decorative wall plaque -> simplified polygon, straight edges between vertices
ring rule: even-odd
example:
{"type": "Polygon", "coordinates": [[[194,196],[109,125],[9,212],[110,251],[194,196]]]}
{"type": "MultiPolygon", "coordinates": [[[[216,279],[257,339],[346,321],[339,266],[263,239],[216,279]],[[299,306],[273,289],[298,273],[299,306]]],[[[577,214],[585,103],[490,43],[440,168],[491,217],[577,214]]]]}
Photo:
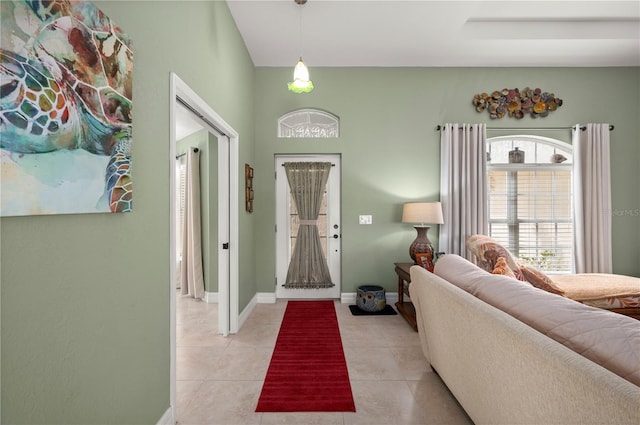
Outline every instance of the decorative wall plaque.
{"type": "Polygon", "coordinates": [[[254,197],[253,186],[253,168],[248,165],[250,164],[245,164],[245,204],[247,212],[252,213],[253,211],[253,201],[254,197]]]}

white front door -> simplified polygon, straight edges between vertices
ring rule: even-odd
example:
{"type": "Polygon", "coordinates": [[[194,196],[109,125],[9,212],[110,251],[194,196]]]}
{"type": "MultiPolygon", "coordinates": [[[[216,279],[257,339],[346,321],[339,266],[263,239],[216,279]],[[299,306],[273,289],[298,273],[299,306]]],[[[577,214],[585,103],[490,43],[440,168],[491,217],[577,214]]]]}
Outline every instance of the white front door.
{"type": "Polygon", "coordinates": [[[328,298],[339,299],[341,295],[341,252],[340,185],[341,159],[339,155],[283,155],[276,157],[275,165],[276,181],[276,297],[294,299],[324,299],[328,298]],[[284,168],[284,162],[331,162],[332,166],[329,175],[324,201],[318,221],[318,227],[329,269],[334,287],[319,289],[288,289],[283,286],[285,282],[296,236],[292,231],[292,215],[295,215],[295,209],[292,205],[289,186],[284,168]]]}

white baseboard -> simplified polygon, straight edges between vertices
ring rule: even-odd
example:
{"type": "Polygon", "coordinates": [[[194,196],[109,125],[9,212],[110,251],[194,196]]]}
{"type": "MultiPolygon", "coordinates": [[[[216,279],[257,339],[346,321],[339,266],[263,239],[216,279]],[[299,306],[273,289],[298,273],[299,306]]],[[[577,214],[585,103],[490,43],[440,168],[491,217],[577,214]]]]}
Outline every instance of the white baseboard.
{"type": "Polygon", "coordinates": [[[205,292],[205,297],[204,295],[203,301],[207,303],[214,304],[218,303],[218,293],[216,292],[205,292]]]}
{"type": "MultiPolygon", "coordinates": [[[[254,297],[243,311],[240,316],[248,315],[254,309],[256,304],[269,303],[275,303],[277,300],[275,292],[259,292],[254,295],[254,297]]],[[[341,293],[340,302],[344,304],[355,304],[356,300],[356,293],[341,293]]],[[[207,303],[218,303],[218,292],[206,292],[203,301],[207,303]]],[[[392,293],[386,292],[385,295],[388,304],[395,304],[398,300],[398,295],[394,292],[392,293]]]]}
{"type": "Polygon", "coordinates": [[[342,293],[341,296],[341,303],[344,304],[355,304],[356,302],[356,293],[342,293]]]}
{"type": "MultiPolygon", "coordinates": [[[[239,325],[239,330],[255,308],[257,304],[271,304],[276,303],[277,299],[275,292],[257,292],[248,304],[239,315],[239,325]]],[[[342,293],[339,301],[343,304],[356,304],[356,293],[342,293]]],[[[207,303],[218,303],[218,292],[206,292],[203,301],[207,303]]],[[[395,293],[385,293],[387,304],[395,304],[398,300],[398,295],[395,293]]]]}
{"type": "Polygon", "coordinates": [[[255,308],[258,303],[258,298],[257,293],[250,301],[247,306],[243,309],[239,316],[238,330],[239,329],[241,329],[243,325],[250,315],[255,308]]]}
{"type": "MultiPolygon", "coordinates": [[[[346,304],[350,304],[352,305],[356,303],[357,293],[341,293],[341,303],[346,304]]],[[[398,294],[394,292],[390,293],[385,291],[386,303],[391,305],[395,304],[398,300],[398,294]]]]}
{"type": "Polygon", "coordinates": [[[271,293],[267,293],[261,292],[263,293],[257,293],[256,295],[258,304],[259,303],[276,303],[277,300],[275,292],[271,293]]]}
{"type": "Polygon", "coordinates": [[[174,414],[174,409],[171,407],[169,407],[162,416],[157,423],[157,425],[174,425],[177,423],[176,422],[174,414]]]}
{"type": "MultiPolygon", "coordinates": [[[[263,292],[261,293],[257,293],[252,301],[256,301],[257,304],[266,303],[275,303],[277,300],[275,292],[273,293],[267,293],[263,292]]],[[[340,300],[341,304],[356,304],[357,293],[341,293],[340,300]]],[[[389,293],[385,293],[387,304],[395,304],[398,300],[398,294],[394,292],[395,293],[389,293]]]]}

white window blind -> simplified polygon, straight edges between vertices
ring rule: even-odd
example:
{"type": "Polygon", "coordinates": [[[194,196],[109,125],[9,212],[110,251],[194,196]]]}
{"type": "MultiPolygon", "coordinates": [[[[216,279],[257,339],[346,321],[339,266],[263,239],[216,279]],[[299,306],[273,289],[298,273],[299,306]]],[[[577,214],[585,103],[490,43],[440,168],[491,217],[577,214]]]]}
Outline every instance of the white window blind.
{"type": "Polygon", "coordinates": [[[510,163],[503,157],[492,158],[488,166],[489,222],[490,236],[506,246],[515,256],[542,270],[554,272],[571,272],[573,233],[572,210],[572,164],[550,162],[550,154],[559,152],[546,146],[535,146],[536,141],[512,139],[495,142],[502,143],[507,142],[508,146],[494,146],[488,151],[494,153],[508,150],[521,145],[526,146],[529,156],[524,163],[510,163]],[[535,154],[543,151],[544,156],[535,154]]]}

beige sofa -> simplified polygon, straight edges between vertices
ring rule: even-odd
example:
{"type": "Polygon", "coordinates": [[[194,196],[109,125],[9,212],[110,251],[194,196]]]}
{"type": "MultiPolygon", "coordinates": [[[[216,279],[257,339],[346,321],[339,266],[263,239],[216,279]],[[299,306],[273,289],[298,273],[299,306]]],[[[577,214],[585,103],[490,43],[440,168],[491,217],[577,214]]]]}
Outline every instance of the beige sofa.
{"type": "Polygon", "coordinates": [[[420,340],[426,358],[476,424],[640,424],[640,322],[625,316],[587,306],[504,276],[490,274],[459,256],[449,254],[440,257],[433,274],[418,266],[411,267],[410,297],[415,306],[420,340]]]}

